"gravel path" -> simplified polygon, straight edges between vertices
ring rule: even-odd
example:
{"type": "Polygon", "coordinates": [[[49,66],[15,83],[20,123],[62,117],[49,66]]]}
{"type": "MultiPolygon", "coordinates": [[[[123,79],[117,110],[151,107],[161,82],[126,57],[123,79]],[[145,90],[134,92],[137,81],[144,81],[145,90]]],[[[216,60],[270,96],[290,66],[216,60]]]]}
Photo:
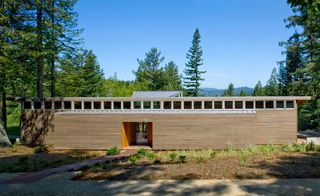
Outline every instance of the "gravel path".
{"type": "MultiPolygon", "coordinates": [[[[147,181],[71,181],[70,179],[77,172],[69,173],[56,174],[40,180],[36,182],[27,184],[0,184],[1,195],[47,195],[45,196],[54,195],[107,195],[111,194],[114,195],[165,195],[192,195],[196,194],[211,195],[259,195],[263,194],[274,195],[320,195],[320,179],[288,179],[248,180],[189,180],[183,181],[169,180],[147,181]]],[[[14,176],[18,174],[14,174],[0,173],[0,181],[14,176]]]]}

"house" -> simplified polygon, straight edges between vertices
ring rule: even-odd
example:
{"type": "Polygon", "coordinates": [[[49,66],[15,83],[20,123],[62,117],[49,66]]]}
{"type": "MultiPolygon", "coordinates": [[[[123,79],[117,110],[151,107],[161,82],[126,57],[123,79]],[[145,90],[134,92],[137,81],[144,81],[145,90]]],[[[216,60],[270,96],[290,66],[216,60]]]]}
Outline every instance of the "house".
{"type": "Polygon", "coordinates": [[[239,147],[244,147],[249,144],[283,144],[297,141],[297,110],[300,105],[311,99],[311,97],[299,96],[245,97],[182,97],[182,94],[174,93],[170,95],[166,93],[152,92],[134,93],[133,97],[77,97],[45,98],[41,99],[35,98],[24,100],[22,105],[23,109],[22,120],[22,141],[26,144],[34,144],[41,143],[52,144],[57,149],[104,149],[114,146],[121,148],[128,148],[138,145],[144,145],[156,149],[201,149],[206,148],[221,149],[228,146],[239,147]]]}
{"type": "Polygon", "coordinates": [[[132,98],[162,98],[179,97],[183,97],[183,92],[181,91],[134,91],[132,95],[132,98]]]}

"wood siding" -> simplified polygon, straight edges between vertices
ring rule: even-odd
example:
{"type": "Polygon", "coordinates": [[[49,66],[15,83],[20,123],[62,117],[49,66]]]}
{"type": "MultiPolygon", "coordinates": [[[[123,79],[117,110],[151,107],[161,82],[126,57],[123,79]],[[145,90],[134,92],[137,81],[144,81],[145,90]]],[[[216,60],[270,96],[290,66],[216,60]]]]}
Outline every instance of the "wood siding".
{"type": "Polygon", "coordinates": [[[265,144],[269,143],[278,144],[282,144],[296,141],[297,136],[297,111],[293,109],[291,110],[257,110],[255,114],[153,114],[109,114],[105,113],[97,114],[79,113],[72,114],[56,113],[54,116],[54,130],[48,132],[45,142],[53,145],[58,149],[105,149],[114,146],[123,147],[122,131],[123,122],[152,122],[152,145],[153,149],[191,149],[210,148],[219,149],[224,148],[230,145],[234,147],[244,147],[249,144],[265,144]]]}

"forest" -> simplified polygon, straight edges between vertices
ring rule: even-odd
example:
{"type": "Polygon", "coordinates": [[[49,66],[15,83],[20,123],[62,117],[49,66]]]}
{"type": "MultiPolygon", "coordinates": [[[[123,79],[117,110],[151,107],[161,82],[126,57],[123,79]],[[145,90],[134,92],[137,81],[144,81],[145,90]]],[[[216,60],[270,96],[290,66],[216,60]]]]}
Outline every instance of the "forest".
{"type": "MultiPolygon", "coordinates": [[[[78,15],[75,10],[76,0],[0,0],[0,78],[1,110],[1,127],[5,129],[19,125],[19,118],[20,108],[18,103],[10,100],[14,97],[41,97],[78,96],[131,96],[132,92],[136,90],[154,91],[159,90],[183,90],[186,96],[201,96],[200,86],[206,72],[200,68],[203,64],[200,29],[195,29],[186,57],[186,62],[183,73],[179,73],[178,67],[172,58],[168,60],[162,55],[160,50],[154,47],[147,51],[144,56],[137,59],[137,69],[132,71],[136,78],[131,81],[119,80],[116,75],[105,79],[105,72],[101,68],[93,51],[83,47],[84,41],[81,37],[81,33],[85,30],[78,27],[78,15]]],[[[271,72],[270,78],[263,87],[260,80],[255,86],[252,96],[312,96],[312,101],[299,109],[300,130],[312,129],[320,130],[320,5],[319,1],[309,0],[288,0],[287,2],[294,14],[285,19],[284,28],[294,29],[294,33],[286,40],[279,40],[282,47],[284,59],[279,59],[279,64],[271,72]]],[[[235,96],[233,83],[225,91],[223,96],[235,96]]],[[[244,92],[241,92],[239,96],[250,96],[244,92]]]]}

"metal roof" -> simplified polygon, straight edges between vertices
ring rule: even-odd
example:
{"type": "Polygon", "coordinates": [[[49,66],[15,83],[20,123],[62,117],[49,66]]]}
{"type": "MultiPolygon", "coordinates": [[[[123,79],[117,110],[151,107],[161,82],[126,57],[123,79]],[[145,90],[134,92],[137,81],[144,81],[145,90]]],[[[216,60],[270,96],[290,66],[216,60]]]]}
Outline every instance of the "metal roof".
{"type": "Polygon", "coordinates": [[[132,98],[166,98],[182,96],[182,91],[134,91],[132,95],[132,98]]]}

